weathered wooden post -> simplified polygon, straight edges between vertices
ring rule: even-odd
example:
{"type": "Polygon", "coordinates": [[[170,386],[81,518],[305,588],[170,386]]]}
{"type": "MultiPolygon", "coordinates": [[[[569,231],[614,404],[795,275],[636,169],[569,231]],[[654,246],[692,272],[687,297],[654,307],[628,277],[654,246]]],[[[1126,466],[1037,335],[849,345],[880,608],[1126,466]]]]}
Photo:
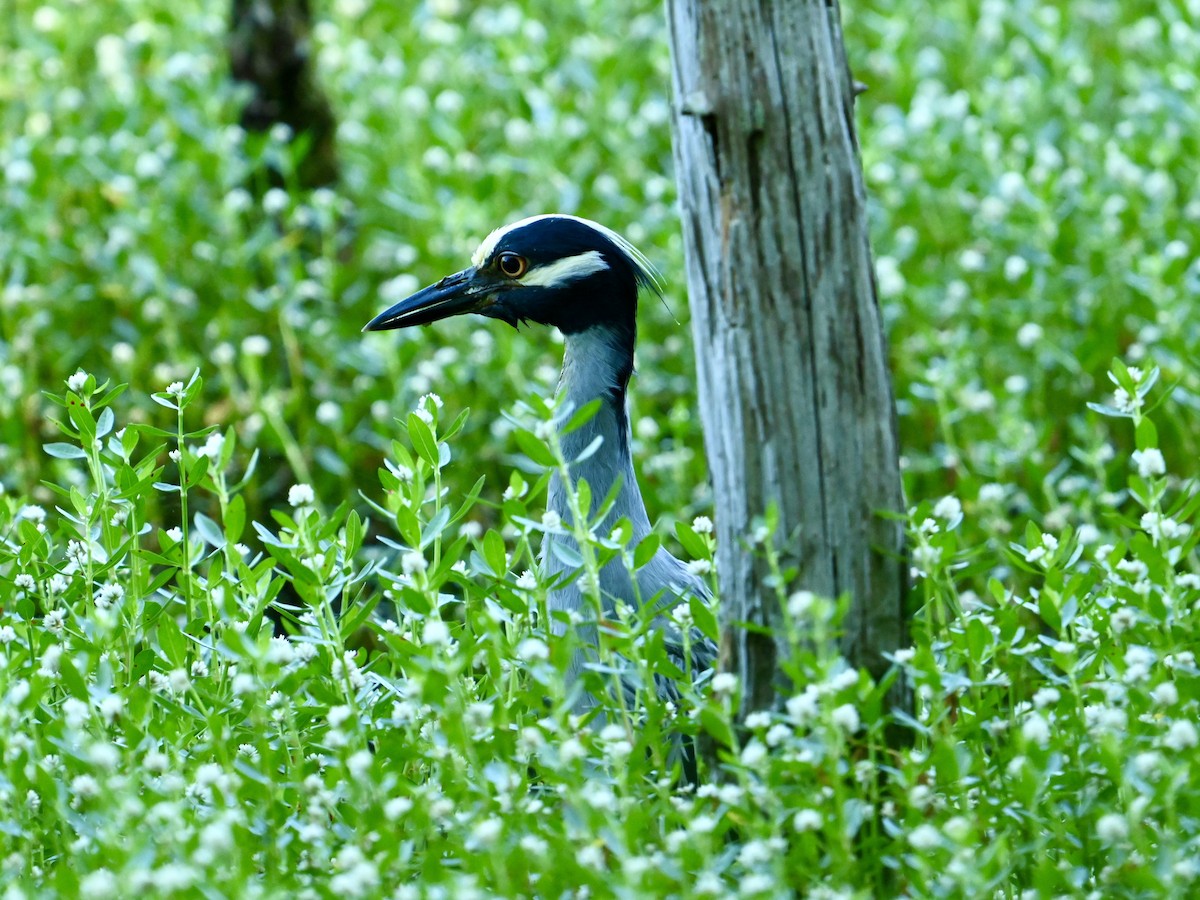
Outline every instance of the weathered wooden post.
{"type": "Polygon", "coordinates": [[[846,61],[837,0],[667,0],[674,74],[675,157],[682,209],[702,415],[716,498],[719,576],[722,601],[722,666],[743,681],[742,714],[775,704],[780,660],[788,644],[733,625],[739,621],[768,626],[782,634],[782,612],[765,580],[766,564],[745,547],[751,520],[774,504],[780,513],[777,538],[800,567],[800,586],[823,596],[851,595],[852,605],[844,626],[843,651],[851,662],[880,677],[889,665],[881,654],[906,645],[904,526],[889,515],[903,512],[894,401],[869,248],[864,187],[853,122],[854,87],[846,61]]]}

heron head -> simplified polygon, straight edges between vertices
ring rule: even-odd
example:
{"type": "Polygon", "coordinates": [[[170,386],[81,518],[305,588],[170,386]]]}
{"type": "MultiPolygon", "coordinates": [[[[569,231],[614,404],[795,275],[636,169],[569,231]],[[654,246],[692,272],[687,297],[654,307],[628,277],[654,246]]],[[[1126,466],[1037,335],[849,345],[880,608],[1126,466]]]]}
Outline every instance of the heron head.
{"type": "Polygon", "coordinates": [[[659,291],[658,275],[644,255],[620,235],[594,222],[567,215],[546,215],[525,219],[492,232],[473,254],[471,266],[421,290],[377,315],[363,330],[378,331],[425,324],[463,313],[478,313],[516,325],[521,322],[534,322],[557,327],[567,335],[598,325],[633,328],[639,286],[659,291]]]}

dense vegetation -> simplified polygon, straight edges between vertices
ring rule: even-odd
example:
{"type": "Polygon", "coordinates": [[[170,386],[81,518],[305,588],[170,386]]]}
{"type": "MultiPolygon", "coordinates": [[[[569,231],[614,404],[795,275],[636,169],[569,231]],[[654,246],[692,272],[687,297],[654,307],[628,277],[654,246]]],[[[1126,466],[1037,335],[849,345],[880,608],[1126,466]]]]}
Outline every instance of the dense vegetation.
{"type": "MultiPolygon", "coordinates": [[[[889,329],[911,514],[914,646],[896,657],[917,689],[909,750],[887,751],[878,689],[828,650],[838,604],[794,590],[785,547],[779,589],[797,639],[794,697],[732,731],[728,675],[702,684],[675,710],[653,700],[594,729],[572,720],[559,673],[571,647],[547,634],[537,560],[547,469],[563,462],[545,435],[561,346],[556,334],[467,319],[409,332],[361,336],[367,318],[421,284],[458,269],[491,227],[553,209],[596,218],[631,237],[668,276],[667,304],[645,303],[633,402],[634,447],[659,537],[705,572],[712,550],[671,166],[664,19],[653,1],[393,4],[330,0],[314,33],[322,81],[339,116],[340,184],[305,193],[291,177],[302,149],[285,134],[247,135],[234,125],[244,93],[229,83],[223,53],[225,5],[187,0],[17,1],[0,24],[0,883],[7,896],[779,896],[1188,895],[1200,876],[1197,469],[1200,452],[1200,263],[1200,28],[1197,2],[848,2],[847,53],[869,91],[857,101],[882,306],[889,329]],[[696,789],[676,787],[664,772],[665,731],[709,732],[732,747],[696,789]]],[[[633,616],[603,651],[627,650],[649,675],[663,655],[633,616]]],[[[620,536],[581,532],[588,567],[620,552],[620,536]]],[[[758,528],[756,552],[777,554],[775,538],[758,528]]],[[[711,609],[681,611],[712,631],[711,609]]]]}

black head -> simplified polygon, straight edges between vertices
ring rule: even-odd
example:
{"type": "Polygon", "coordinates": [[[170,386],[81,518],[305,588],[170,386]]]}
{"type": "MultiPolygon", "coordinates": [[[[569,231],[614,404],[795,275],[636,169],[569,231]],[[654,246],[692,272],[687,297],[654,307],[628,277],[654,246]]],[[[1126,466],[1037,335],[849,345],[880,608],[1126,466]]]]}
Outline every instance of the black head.
{"type": "Polygon", "coordinates": [[[476,312],[516,325],[523,321],[555,326],[568,335],[600,324],[633,332],[638,290],[642,286],[658,291],[657,275],[647,259],[625,239],[597,223],[566,215],[547,215],[526,219],[493,232],[484,240],[472,258],[472,266],[422,290],[377,316],[363,330],[378,331],[428,323],[460,313],[476,312]]]}

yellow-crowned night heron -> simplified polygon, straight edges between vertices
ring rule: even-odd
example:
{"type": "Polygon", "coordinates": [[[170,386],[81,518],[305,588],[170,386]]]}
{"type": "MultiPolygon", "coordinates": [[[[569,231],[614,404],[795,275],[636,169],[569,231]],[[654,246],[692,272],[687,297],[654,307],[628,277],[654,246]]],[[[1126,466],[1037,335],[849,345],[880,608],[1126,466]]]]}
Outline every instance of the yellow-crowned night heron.
{"type": "MultiPolygon", "coordinates": [[[[586,425],[561,436],[561,446],[568,461],[579,458],[598,436],[602,439],[596,452],[570,465],[572,479],[585,478],[597,505],[616,487],[616,500],[598,530],[601,534],[623,516],[632,523],[634,545],[652,531],[631,460],[626,392],[633,369],[638,291],[642,286],[658,292],[656,273],[644,255],[621,236],[594,222],[566,215],[546,215],[525,219],[492,232],[477,249],[470,266],[418,292],[375,317],[363,330],[377,331],[424,324],[462,313],[478,313],[516,325],[524,321],[558,327],[564,336],[565,354],[559,390],[567,409],[578,409],[599,397],[600,409],[586,425]]],[[[600,590],[606,617],[620,601],[634,607],[658,597],[659,609],[667,609],[689,594],[708,598],[706,584],[663,548],[633,576],[619,558],[610,562],[600,571],[600,590]]],[[[679,630],[661,614],[653,622],[680,667],[698,676],[711,669],[717,651],[712,642],[695,630],[685,642],[679,630]],[[684,664],[685,645],[690,653],[690,667],[684,664]]],[[[561,611],[578,620],[581,643],[595,645],[598,626],[576,578],[551,589],[548,601],[557,634],[567,627],[554,612],[561,611]]],[[[550,534],[543,545],[543,567],[554,584],[568,568],[553,546],[559,540],[576,550],[574,539],[566,534],[550,534]]],[[[548,507],[569,523],[570,513],[566,488],[556,472],[549,487],[548,507]]],[[[660,695],[677,696],[675,684],[660,675],[655,686],[660,695]]],[[[571,666],[572,680],[588,660],[582,649],[571,666]]],[[[624,686],[629,697],[636,691],[628,680],[624,686]]],[[[592,701],[584,696],[578,708],[586,709],[592,701]]]]}

